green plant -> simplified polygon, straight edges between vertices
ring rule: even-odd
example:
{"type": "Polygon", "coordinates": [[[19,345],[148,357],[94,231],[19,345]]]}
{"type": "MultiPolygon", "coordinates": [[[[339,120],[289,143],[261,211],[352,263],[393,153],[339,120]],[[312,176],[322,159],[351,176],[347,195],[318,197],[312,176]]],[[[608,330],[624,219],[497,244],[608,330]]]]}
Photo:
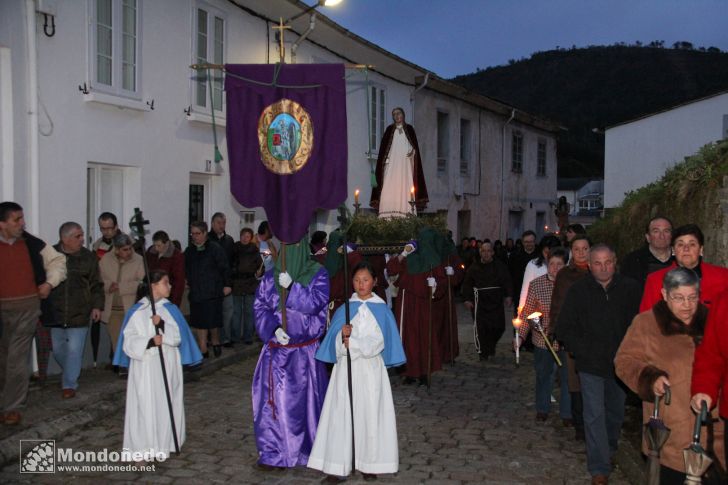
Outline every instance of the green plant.
{"type": "MultiPolygon", "coordinates": [[[[653,216],[660,215],[668,216],[676,227],[688,223],[696,223],[706,231],[712,228],[721,227],[723,214],[718,199],[718,190],[721,186],[723,177],[728,174],[728,139],[703,146],[695,155],[686,157],[684,161],[668,169],[662,178],[637,190],[628,193],[620,206],[609,211],[606,217],[598,221],[590,227],[589,234],[594,242],[606,242],[613,246],[619,255],[623,256],[645,242],[644,230],[647,223],[653,216]]],[[[718,255],[708,256],[708,260],[719,260],[718,255]]],[[[713,247],[705,247],[709,251],[713,247]]]]}

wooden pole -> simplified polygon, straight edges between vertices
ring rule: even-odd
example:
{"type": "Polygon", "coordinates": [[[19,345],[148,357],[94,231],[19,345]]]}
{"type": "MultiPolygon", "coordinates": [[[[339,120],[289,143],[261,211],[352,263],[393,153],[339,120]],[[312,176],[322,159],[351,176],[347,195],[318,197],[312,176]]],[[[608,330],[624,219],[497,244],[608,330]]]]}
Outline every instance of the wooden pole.
{"type": "MultiPolygon", "coordinates": [[[[427,388],[429,392],[431,385],[432,361],[432,343],[433,317],[432,313],[433,311],[433,307],[434,289],[430,286],[429,311],[428,334],[428,354],[427,377],[427,388]]],[[[432,277],[432,267],[430,273],[430,277],[432,277]]]]}
{"type": "MultiPolygon", "coordinates": [[[[163,353],[162,345],[158,346],[163,381],[173,437],[175,452],[179,454],[180,450],[178,440],[168,379],[163,353]]],[[[150,222],[145,220],[140,209],[135,208],[135,213],[130,225],[131,229],[135,232],[141,241],[142,249],[145,249],[144,234],[144,226],[150,222]]],[[[142,254],[143,266],[145,273],[145,277],[148,287],[148,295],[153,316],[157,314],[148,266],[146,257],[142,254]]],[[[160,330],[159,326],[155,326],[155,334],[160,336],[160,330]]]]}
{"type": "MultiPolygon", "coordinates": [[[[281,326],[284,332],[287,332],[287,316],[286,311],[287,293],[287,288],[283,288],[281,285],[281,293],[280,297],[281,301],[281,326]]],[[[282,242],[281,247],[281,271],[286,273],[286,244],[282,242]]]]}
{"type": "MultiPolygon", "coordinates": [[[[448,281],[448,307],[449,337],[449,343],[451,355],[451,365],[454,365],[454,344],[452,318],[452,302],[451,281],[451,277],[448,273],[447,277],[448,281]]],[[[448,266],[450,266],[450,256],[448,256],[448,266]]]]}

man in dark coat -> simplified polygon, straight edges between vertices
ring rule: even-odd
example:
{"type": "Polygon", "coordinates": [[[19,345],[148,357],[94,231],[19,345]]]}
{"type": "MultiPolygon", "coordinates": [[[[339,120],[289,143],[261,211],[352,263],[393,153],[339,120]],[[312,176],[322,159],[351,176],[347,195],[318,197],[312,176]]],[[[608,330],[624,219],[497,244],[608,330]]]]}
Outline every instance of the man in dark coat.
{"type": "Polygon", "coordinates": [[[531,230],[526,230],[521,237],[523,248],[514,252],[509,259],[509,267],[513,289],[513,295],[519,296],[521,292],[521,288],[526,266],[533,259],[539,256],[536,245],[536,236],[535,232],[531,230]]]}
{"type": "MultiPolygon", "coordinates": [[[[211,222],[211,229],[208,235],[208,240],[213,243],[219,245],[224,251],[228,264],[230,273],[232,271],[234,239],[226,233],[226,217],[224,213],[220,212],[216,212],[212,217],[211,222]]],[[[231,293],[223,298],[223,314],[222,318],[223,322],[223,326],[220,330],[220,336],[221,340],[226,347],[232,347],[231,336],[231,324],[233,316],[233,298],[231,293]]]]}
{"type": "Polygon", "coordinates": [[[60,242],[53,247],[66,256],[67,279],[52,290],[55,317],[51,331],[54,358],[62,369],[62,397],[66,399],[74,397],[78,386],[78,378],[81,372],[83,353],[90,322],[100,321],[105,301],[104,286],[100,276],[98,259],[95,253],[83,247],[84,233],[81,225],[75,222],[65,222],[59,229],[60,242]]]}
{"type": "Polygon", "coordinates": [[[589,273],[574,283],[568,291],[556,325],[556,333],[574,358],[579,375],[583,404],[583,415],[586,439],[587,465],[593,483],[606,484],[612,469],[611,462],[616,452],[625,410],[625,393],[617,381],[614,368],[614,358],[624,336],[639,308],[640,296],[639,286],[636,281],[616,273],[616,255],[608,245],[600,244],[591,248],[589,256],[589,273]]]}
{"type": "Polygon", "coordinates": [[[462,286],[462,294],[465,306],[474,314],[476,331],[476,347],[480,360],[486,360],[490,356],[495,355],[496,344],[505,331],[505,316],[504,305],[510,307],[512,303],[513,287],[508,269],[501,261],[494,259],[494,251],[491,242],[484,242],[480,249],[480,261],[474,261],[465,274],[462,286]]]}
{"type": "Polygon", "coordinates": [[[263,261],[258,248],[252,241],[254,234],[252,229],[245,227],[240,232],[240,241],[235,243],[233,255],[232,293],[234,305],[231,327],[231,343],[239,341],[242,327],[242,338],[245,344],[251,344],[254,335],[255,327],[254,306],[255,294],[259,284],[259,279],[263,276],[264,270],[263,261]]]}
{"type": "MultiPolygon", "coordinates": [[[[390,152],[395,134],[404,134],[413,151],[410,155],[413,161],[412,174],[414,179],[410,185],[414,187],[414,193],[417,211],[423,211],[429,201],[422,165],[421,156],[414,128],[405,122],[405,115],[403,109],[398,107],[392,111],[393,123],[387,127],[380,143],[375,174],[377,186],[373,187],[370,202],[370,207],[380,211],[380,200],[387,170],[386,167],[389,162],[390,152]]],[[[409,195],[405,192],[404,196],[409,195]]]]}
{"type": "Polygon", "coordinates": [[[672,222],[664,216],[655,216],[648,223],[645,232],[645,237],[647,244],[627,255],[619,266],[621,274],[633,278],[644,288],[648,275],[654,272],[671,266],[674,260],[671,247],[672,231],[672,222]]]}

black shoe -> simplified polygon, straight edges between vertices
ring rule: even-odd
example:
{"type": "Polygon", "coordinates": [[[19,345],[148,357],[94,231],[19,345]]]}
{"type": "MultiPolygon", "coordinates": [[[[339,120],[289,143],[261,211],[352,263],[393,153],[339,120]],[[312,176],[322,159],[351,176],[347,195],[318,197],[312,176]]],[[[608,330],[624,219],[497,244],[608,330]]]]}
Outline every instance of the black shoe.
{"type": "Polygon", "coordinates": [[[202,354],[203,358],[204,359],[208,359],[209,357],[209,350],[207,351],[206,352],[202,354]]]}
{"type": "Polygon", "coordinates": [[[213,345],[213,353],[215,357],[218,357],[222,354],[221,345],[213,345]]]}
{"type": "Polygon", "coordinates": [[[404,383],[402,384],[409,385],[414,384],[416,381],[416,379],[412,377],[405,377],[402,382],[404,383]]]}
{"type": "Polygon", "coordinates": [[[585,441],[585,434],[583,429],[576,428],[575,431],[575,440],[578,441],[585,441]]]}
{"type": "Polygon", "coordinates": [[[543,422],[547,421],[548,417],[548,414],[539,412],[537,412],[536,417],[537,418],[535,418],[537,422],[543,422]]]}
{"type": "Polygon", "coordinates": [[[234,343],[231,341],[223,344],[222,346],[226,348],[232,348],[234,347],[234,343]]]}
{"type": "Polygon", "coordinates": [[[426,376],[419,378],[419,386],[427,386],[428,384],[428,380],[426,376]]]}
{"type": "Polygon", "coordinates": [[[364,481],[375,481],[377,480],[377,476],[376,474],[362,473],[362,474],[364,481]]]}
{"type": "Polygon", "coordinates": [[[252,340],[247,340],[243,343],[245,343],[245,345],[252,345],[253,341],[252,343],[252,340]]]}
{"type": "Polygon", "coordinates": [[[479,361],[487,361],[488,359],[488,355],[484,353],[479,353],[479,361]]]}

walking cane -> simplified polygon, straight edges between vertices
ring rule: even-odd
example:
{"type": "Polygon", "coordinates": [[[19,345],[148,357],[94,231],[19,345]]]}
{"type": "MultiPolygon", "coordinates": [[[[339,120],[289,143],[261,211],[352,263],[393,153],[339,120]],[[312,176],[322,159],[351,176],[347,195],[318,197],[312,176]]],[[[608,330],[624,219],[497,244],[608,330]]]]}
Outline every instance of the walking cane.
{"type": "MultiPolygon", "coordinates": [[[[342,244],[343,250],[344,294],[345,320],[345,324],[350,325],[351,323],[350,317],[349,292],[348,256],[347,249],[347,237],[345,224],[347,221],[346,210],[345,206],[339,207],[343,238],[342,244]]],[[[352,465],[351,470],[353,474],[356,464],[355,457],[354,412],[353,401],[352,370],[351,355],[348,346],[346,347],[347,369],[347,379],[350,409],[352,436],[351,440],[352,454],[352,465]]]]}
{"type": "MultiPolygon", "coordinates": [[[[167,373],[163,354],[162,345],[158,346],[162,374],[169,414],[175,448],[175,452],[179,454],[180,450],[175,423],[167,373]]],[[[145,250],[144,233],[144,226],[149,224],[149,220],[144,220],[142,212],[139,208],[134,208],[134,215],[130,224],[130,228],[138,237],[142,244],[142,250],[145,250]]],[[[146,282],[148,286],[148,295],[153,316],[157,314],[146,257],[142,256],[146,282]]],[[[160,336],[160,331],[159,326],[155,326],[155,334],[160,336]]]]}

